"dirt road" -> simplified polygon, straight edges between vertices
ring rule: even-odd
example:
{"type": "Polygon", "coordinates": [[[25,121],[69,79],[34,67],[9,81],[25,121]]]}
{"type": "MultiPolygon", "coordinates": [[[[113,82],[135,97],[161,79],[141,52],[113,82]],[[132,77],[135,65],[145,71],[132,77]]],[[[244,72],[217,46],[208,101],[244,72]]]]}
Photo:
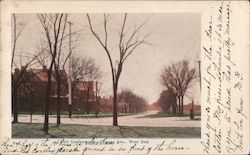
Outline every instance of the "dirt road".
{"type": "MultiPolygon", "coordinates": [[[[189,117],[170,117],[150,118],[145,117],[143,116],[155,114],[159,111],[149,111],[142,114],[126,116],[122,116],[118,117],[118,125],[121,126],[138,126],[159,127],[200,127],[201,125],[201,121],[199,120],[192,120],[191,121],[189,117]]],[[[61,123],[66,124],[71,124],[92,125],[112,125],[112,117],[104,117],[102,118],[71,118],[73,119],[67,118],[61,118],[61,123]]],[[[32,123],[43,123],[44,119],[44,115],[33,115],[32,123]]],[[[30,120],[30,116],[28,115],[20,115],[19,118],[19,122],[29,122],[30,120]]],[[[56,117],[51,117],[49,121],[51,123],[56,123],[56,117]]]]}

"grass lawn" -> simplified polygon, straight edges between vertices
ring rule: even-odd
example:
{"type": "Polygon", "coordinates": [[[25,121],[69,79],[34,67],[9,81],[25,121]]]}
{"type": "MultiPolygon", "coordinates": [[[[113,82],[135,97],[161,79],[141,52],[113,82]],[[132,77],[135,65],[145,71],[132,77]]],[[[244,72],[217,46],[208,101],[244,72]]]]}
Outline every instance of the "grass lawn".
{"type": "Polygon", "coordinates": [[[61,124],[60,127],[56,127],[56,124],[50,124],[49,134],[45,134],[42,129],[43,129],[43,124],[39,123],[34,124],[24,123],[17,123],[12,125],[12,137],[15,138],[94,138],[92,137],[99,138],[107,137],[112,138],[168,138],[200,138],[201,130],[200,128],[192,128],[184,127],[186,128],[176,127],[133,127],[123,126],[115,127],[111,126],[85,125],[79,125],[61,124]]]}
{"type": "MultiPolygon", "coordinates": [[[[190,113],[185,111],[184,111],[183,115],[170,113],[160,112],[159,112],[155,114],[151,114],[143,116],[141,117],[144,118],[154,118],[169,117],[185,117],[190,116],[190,113]]],[[[194,115],[197,116],[199,116],[200,118],[201,115],[199,111],[194,111],[194,115]]],[[[196,120],[201,120],[199,119],[193,119],[196,120]]]]}
{"type": "MultiPolygon", "coordinates": [[[[94,113],[87,114],[79,113],[73,113],[72,116],[72,118],[96,118],[96,114],[94,113]]],[[[108,117],[112,117],[113,115],[113,113],[99,113],[98,116],[98,118],[108,117]]],[[[118,113],[118,116],[122,117],[123,116],[135,115],[142,114],[140,113],[118,113]]],[[[61,114],[61,118],[67,118],[69,117],[67,113],[66,112],[62,112],[61,114]]],[[[52,118],[56,118],[56,116],[57,118],[56,113],[53,112],[52,114],[51,112],[49,117],[52,118]]],[[[30,115],[29,113],[25,112],[20,112],[19,115],[30,115]]],[[[36,112],[36,113],[33,114],[33,116],[36,115],[44,115],[44,114],[36,112]]]]}
{"type": "MultiPolygon", "coordinates": [[[[76,114],[72,115],[72,118],[91,118],[89,119],[93,118],[96,118],[96,114],[92,113],[93,114],[76,114]]],[[[113,113],[100,113],[99,115],[98,113],[98,118],[109,117],[113,117],[113,113]]],[[[120,117],[125,116],[135,115],[142,114],[140,113],[118,113],[119,118],[120,117]]],[[[68,115],[61,115],[64,117],[68,117],[68,115]]],[[[52,115],[52,117],[56,117],[56,115],[52,115]]]]}

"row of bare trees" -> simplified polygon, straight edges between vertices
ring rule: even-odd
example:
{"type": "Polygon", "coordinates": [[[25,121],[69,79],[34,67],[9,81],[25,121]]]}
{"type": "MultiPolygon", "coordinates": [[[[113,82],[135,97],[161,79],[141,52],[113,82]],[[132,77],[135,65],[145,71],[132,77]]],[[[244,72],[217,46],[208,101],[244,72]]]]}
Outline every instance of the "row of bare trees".
{"type": "MultiPolygon", "coordinates": [[[[23,72],[34,63],[41,63],[48,66],[47,73],[47,79],[44,103],[45,108],[44,119],[44,131],[47,133],[49,129],[49,114],[51,101],[50,97],[52,89],[52,76],[55,76],[56,82],[57,98],[56,102],[57,108],[57,125],[60,125],[60,107],[61,85],[66,81],[62,81],[63,71],[72,54],[71,41],[71,36],[75,33],[70,31],[68,34],[66,31],[68,20],[68,15],[61,13],[56,13],[52,14],[37,14],[37,17],[42,27],[44,36],[43,37],[43,47],[40,53],[34,55],[30,61],[28,61],[23,72]],[[43,53],[47,53],[46,58],[42,60],[37,57],[45,55],[43,53]]],[[[115,40],[109,41],[114,32],[110,29],[112,25],[108,19],[110,15],[103,14],[103,31],[101,32],[95,29],[92,18],[89,14],[86,14],[86,18],[89,26],[89,30],[97,41],[98,44],[102,47],[108,58],[110,66],[113,92],[113,125],[118,126],[117,113],[118,91],[119,81],[125,62],[136,49],[146,44],[150,44],[146,40],[150,34],[141,35],[141,32],[147,20],[146,20],[132,30],[128,25],[128,15],[125,13],[122,17],[121,24],[118,35],[117,35],[115,40]],[[117,52],[119,58],[115,58],[112,54],[113,51],[117,52]],[[118,47],[115,51],[112,47],[116,46],[118,47]]],[[[100,73],[93,60],[75,57],[76,58],[72,58],[72,75],[70,75],[66,78],[71,78],[75,81],[81,80],[88,81],[93,81],[100,77],[100,73]]],[[[24,83],[21,78],[13,77],[13,104],[14,122],[17,122],[17,105],[16,98],[17,96],[16,89],[20,84],[18,83],[24,83]]],[[[17,41],[24,27],[17,31],[16,20],[16,16],[13,15],[14,24],[13,37],[12,67],[13,69],[13,66],[17,41]]],[[[89,97],[86,98],[87,106],[87,113],[89,113],[89,97]]],[[[85,83],[86,90],[90,90],[90,84],[85,83]]],[[[139,101],[144,104],[143,100],[139,101]]]]}
{"type": "Polygon", "coordinates": [[[18,97],[20,93],[24,93],[26,89],[26,92],[31,90],[31,86],[29,82],[34,75],[32,74],[25,74],[27,68],[28,68],[38,63],[37,62],[36,60],[40,55],[43,51],[45,49],[42,49],[36,53],[29,56],[17,55],[16,49],[17,49],[18,42],[23,31],[27,24],[19,21],[18,20],[15,14],[12,14],[12,26],[13,24],[12,31],[12,49],[11,68],[13,71],[13,68],[17,68],[19,63],[20,63],[22,67],[21,67],[20,71],[19,69],[15,70],[15,74],[11,74],[12,82],[12,103],[13,119],[13,123],[19,122],[18,121],[18,97]],[[22,61],[22,57],[25,57],[26,61],[24,62],[22,61]],[[18,91],[21,87],[23,91],[23,92],[18,91]],[[15,57],[20,57],[20,59],[19,60],[15,57]]]}
{"type": "MultiPolygon", "coordinates": [[[[100,71],[93,60],[85,57],[74,57],[72,54],[71,38],[74,32],[66,32],[67,24],[70,24],[67,14],[59,13],[53,14],[38,14],[37,17],[42,27],[44,36],[43,46],[42,50],[35,55],[27,63],[25,67],[26,69],[37,60],[41,63],[38,58],[42,53],[47,52],[46,64],[48,65],[47,76],[47,80],[45,98],[44,131],[48,133],[49,127],[49,114],[51,101],[50,98],[52,86],[52,82],[53,70],[55,73],[57,98],[56,102],[57,108],[57,125],[60,125],[60,107],[61,85],[67,81],[62,81],[62,79],[67,62],[71,59],[71,74],[66,78],[74,81],[96,81],[101,76],[100,71]]],[[[117,116],[119,96],[118,91],[120,78],[125,64],[129,57],[140,47],[144,45],[151,45],[147,40],[149,34],[142,35],[143,28],[147,21],[147,19],[133,29],[127,25],[129,16],[125,12],[122,16],[120,25],[118,25],[118,32],[117,34],[111,29],[115,23],[111,23],[110,16],[111,15],[103,14],[103,21],[100,28],[95,28],[101,25],[95,25],[94,21],[89,14],[83,15],[87,20],[88,27],[92,35],[96,40],[97,44],[102,48],[107,57],[110,66],[113,94],[113,126],[118,126],[118,114],[117,116]]],[[[191,68],[188,61],[182,61],[180,62],[164,68],[161,75],[161,82],[166,89],[160,95],[159,103],[166,109],[172,108],[174,113],[183,114],[183,101],[188,89],[191,87],[197,76],[195,68],[191,68]]],[[[140,111],[144,108],[146,103],[144,99],[135,95],[130,90],[122,92],[123,99],[127,101],[132,106],[136,107],[136,111],[140,111]]],[[[22,82],[21,78],[12,79],[13,92],[13,100],[14,122],[17,122],[17,105],[16,98],[17,94],[16,89],[22,82]]],[[[13,45],[12,59],[14,59],[17,41],[24,27],[17,30],[15,14],[14,16],[13,45]]],[[[84,86],[87,91],[86,105],[87,113],[89,113],[89,96],[91,86],[89,82],[85,82],[84,86]]],[[[72,90],[74,90],[76,83],[72,83],[72,90]]],[[[15,60],[12,60],[12,67],[15,60]]]]}
{"type": "Polygon", "coordinates": [[[147,110],[147,106],[148,104],[146,100],[142,97],[138,95],[137,95],[130,90],[129,89],[125,89],[120,92],[118,96],[118,101],[120,105],[119,105],[121,109],[121,113],[122,112],[128,113],[127,112],[131,113],[135,113],[142,112],[147,110]]]}
{"type": "MultiPolygon", "coordinates": [[[[102,76],[99,67],[96,66],[94,59],[89,58],[85,57],[79,57],[73,56],[72,59],[72,81],[74,81],[72,84],[72,96],[74,96],[74,89],[76,85],[79,81],[86,81],[82,83],[86,91],[86,107],[83,107],[83,109],[86,109],[86,113],[89,114],[90,110],[89,108],[90,106],[90,101],[89,103],[90,98],[91,92],[90,92],[93,86],[93,85],[92,81],[96,81],[100,80],[102,76]]],[[[98,90],[100,89],[96,89],[96,91],[98,90]]]]}
{"type": "MultiPolygon", "coordinates": [[[[69,27],[69,33],[65,35],[65,31],[67,23],[71,24],[67,19],[67,14],[37,14],[44,31],[48,50],[50,54],[50,58],[49,67],[47,75],[48,80],[47,85],[45,97],[45,114],[44,131],[48,133],[48,127],[49,123],[48,121],[49,113],[50,97],[49,97],[51,90],[51,77],[53,66],[56,74],[57,90],[57,125],[61,124],[60,123],[60,97],[61,83],[64,72],[66,64],[70,57],[72,57],[70,65],[71,71],[70,75],[68,75],[67,79],[69,78],[74,81],[72,91],[73,92],[75,85],[78,81],[92,81],[96,80],[100,76],[98,67],[95,64],[93,59],[72,56],[72,40],[71,38],[73,33],[71,31],[71,27],[69,27]],[[69,50],[65,52],[68,46],[69,50]],[[67,42],[67,38],[70,40],[67,42]]],[[[91,86],[89,82],[83,82],[84,86],[87,91],[86,100],[87,105],[86,110],[87,108],[87,115],[89,112],[89,99],[91,86]]],[[[71,107],[68,108],[71,114],[71,107]]]]}
{"type": "MultiPolygon", "coordinates": [[[[51,101],[50,101],[52,85],[52,76],[54,76],[56,83],[56,94],[57,116],[57,125],[60,125],[61,120],[60,116],[61,98],[61,87],[63,83],[67,85],[67,81],[69,78],[74,81],[72,90],[74,90],[74,86],[77,82],[82,80],[87,81],[92,81],[96,80],[101,76],[98,68],[95,64],[94,60],[89,58],[85,57],[76,56],[72,55],[72,46],[71,36],[75,33],[70,31],[67,34],[66,29],[68,21],[68,14],[38,14],[37,16],[43,29],[44,39],[41,45],[43,47],[38,50],[39,52],[26,58],[24,64],[17,64],[18,58],[22,59],[22,56],[18,56],[16,52],[16,48],[18,39],[22,32],[24,28],[22,25],[18,27],[16,15],[13,13],[13,26],[12,57],[12,61],[11,63],[12,69],[21,67],[22,65],[22,69],[17,72],[15,71],[12,75],[12,105],[14,117],[13,122],[14,123],[18,122],[18,90],[21,86],[23,87],[32,84],[28,81],[35,75],[27,71],[29,67],[30,68],[35,67],[34,64],[39,64],[43,66],[49,65],[49,67],[47,70],[47,80],[45,98],[45,108],[44,131],[48,133],[49,125],[49,114],[51,101]],[[71,74],[65,75],[66,63],[67,65],[70,58],[71,60],[71,74]]],[[[84,82],[85,89],[90,91],[90,87],[88,82],[84,82]]],[[[87,93],[87,102],[88,104],[89,93],[87,93]]],[[[30,90],[33,88],[29,88],[30,90]]]]}
{"type": "Polygon", "coordinates": [[[191,88],[196,80],[198,76],[195,67],[190,67],[190,65],[188,61],[185,60],[180,62],[173,64],[170,66],[164,68],[161,74],[161,78],[160,81],[162,85],[163,85],[165,89],[161,94],[158,100],[158,102],[164,111],[168,111],[171,109],[174,114],[178,113],[179,114],[183,114],[184,96],[187,95],[187,90],[191,88]]]}
{"type": "Polygon", "coordinates": [[[63,45],[63,43],[65,40],[64,38],[67,21],[67,15],[65,14],[38,14],[38,18],[43,28],[46,40],[46,45],[50,54],[49,67],[47,71],[47,82],[45,98],[45,115],[44,126],[44,130],[47,134],[49,127],[49,121],[50,101],[50,97],[52,85],[52,82],[53,66],[56,72],[57,90],[57,125],[61,124],[60,123],[60,78],[61,76],[59,72],[60,72],[60,58],[63,45]]]}
{"type": "MultiPolygon", "coordinates": [[[[139,36],[140,32],[142,28],[145,24],[147,20],[146,20],[129,33],[128,31],[129,29],[127,25],[127,16],[126,12],[123,17],[122,23],[116,42],[109,42],[109,37],[112,32],[108,30],[108,19],[107,21],[108,16],[105,14],[103,14],[103,26],[104,36],[105,37],[101,38],[101,31],[99,35],[94,29],[91,18],[89,14],[86,15],[88,22],[90,30],[93,35],[104,50],[107,55],[110,65],[112,78],[113,96],[113,125],[116,126],[118,125],[117,116],[117,97],[118,85],[119,81],[122,71],[123,66],[128,57],[139,47],[146,44],[150,44],[146,40],[149,35],[139,36]],[[118,59],[113,58],[111,54],[112,49],[111,51],[110,46],[117,43],[118,45],[117,53],[118,51],[119,55],[118,59]]],[[[61,14],[41,14],[38,15],[40,22],[42,25],[47,38],[47,42],[51,56],[50,66],[48,72],[48,80],[46,93],[45,106],[45,117],[44,130],[48,132],[48,114],[49,106],[50,102],[49,97],[51,86],[51,71],[54,64],[56,70],[59,70],[59,66],[58,66],[60,58],[60,52],[61,52],[64,39],[64,35],[67,17],[67,15],[61,14]],[[57,56],[57,61],[55,60],[57,56]]],[[[92,75],[88,77],[88,80],[95,79],[98,74],[89,74],[92,75]]],[[[90,87],[87,82],[85,86],[88,91],[90,87]]],[[[87,96],[87,109],[89,109],[89,101],[87,96]]],[[[81,72],[80,77],[85,74],[81,72]]]]}

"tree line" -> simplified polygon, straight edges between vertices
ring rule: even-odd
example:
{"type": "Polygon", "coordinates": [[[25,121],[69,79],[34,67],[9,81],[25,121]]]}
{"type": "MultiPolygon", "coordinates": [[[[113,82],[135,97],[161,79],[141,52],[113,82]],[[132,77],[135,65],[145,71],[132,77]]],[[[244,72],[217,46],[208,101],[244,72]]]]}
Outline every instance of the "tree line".
{"type": "Polygon", "coordinates": [[[118,96],[118,101],[120,105],[121,109],[122,112],[129,113],[137,113],[146,111],[147,109],[148,104],[146,100],[142,97],[138,95],[137,95],[130,90],[129,89],[125,89],[120,92],[118,96]]]}
{"type": "MultiPolygon", "coordinates": [[[[33,52],[36,53],[28,56],[18,55],[16,51],[16,47],[18,44],[18,39],[22,32],[24,28],[17,19],[15,13],[12,17],[13,23],[13,30],[12,53],[12,60],[11,64],[13,72],[12,75],[12,101],[13,119],[13,123],[18,123],[18,96],[21,96],[21,93],[25,93],[27,97],[27,95],[32,94],[33,90],[32,84],[31,80],[32,80],[36,73],[27,71],[30,69],[35,68],[38,66],[50,66],[46,70],[47,78],[44,104],[45,108],[44,121],[44,131],[48,133],[49,125],[49,116],[51,100],[52,78],[54,76],[56,83],[56,103],[57,126],[59,126],[61,122],[61,85],[68,86],[67,82],[70,78],[73,82],[71,88],[73,92],[75,86],[78,81],[97,81],[101,74],[100,70],[95,63],[94,59],[89,58],[87,57],[77,56],[72,53],[73,48],[72,45],[78,40],[71,40],[71,37],[77,33],[75,32],[66,32],[66,28],[68,23],[68,19],[67,14],[37,14],[37,17],[44,31],[43,36],[41,39],[42,40],[39,47],[37,47],[37,52],[33,52]],[[65,75],[66,65],[69,64],[71,68],[71,73],[65,75]],[[19,68],[19,66],[22,66],[20,70],[15,68],[19,68]],[[23,57],[25,57],[25,61],[22,61],[23,57]],[[21,87],[23,90],[18,91],[21,87]]],[[[87,91],[87,95],[86,99],[87,107],[89,107],[89,97],[90,85],[88,82],[84,82],[84,86],[87,91]]],[[[69,107],[69,113],[71,113],[71,107],[69,107]]],[[[86,108],[88,114],[89,112],[89,108],[86,108]]]]}
{"type": "MultiPolygon", "coordinates": [[[[44,132],[48,133],[49,127],[49,116],[51,101],[50,97],[52,89],[52,78],[54,75],[56,82],[56,87],[57,125],[59,126],[61,122],[61,97],[61,85],[67,85],[68,80],[76,81],[96,81],[102,77],[102,73],[95,63],[94,59],[74,55],[73,50],[77,50],[77,44],[79,41],[79,33],[81,30],[71,31],[71,24],[68,14],[60,13],[49,14],[37,14],[37,18],[42,29],[42,33],[40,46],[35,53],[29,56],[24,65],[24,70],[21,69],[18,76],[12,76],[12,105],[14,117],[13,123],[18,122],[17,99],[18,94],[17,90],[21,85],[25,86],[28,90],[32,90],[30,85],[24,85],[25,81],[29,81],[33,75],[24,74],[26,69],[34,65],[44,65],[48,66],[46,77],[47,78],[44,102],[44,132]],[[61,71],[66,69],[68,64],[71,68],[70,73],[66,78],[62,78],[64,73],[61,71]]],[[[125,14],[118,15],[121,16],[119,25],[111,20],[112,15],[102,14],[102,21],[98,23],[93,19],[91,14],[83,14],[81,18],[86,19],[87,28],[91,35],[95,40],[96,45],[102,48],[100,51],[105,53],[110,67],[110,78],[112,82],[112,100],[113,126],[118,126],[118,106],[123,103],[124,112],[141,112],[145,110],[147,106],[145,99],[135,94],[129,90],[124,90],[120,93],[118,92],[120,79],[126,63],[129,58],[137,49],[146,45],[152,45],[147,41],[149,34],[142,31],[149,18],[138,25],[134,23],[135,27],[130,27],[128,23],[129,16],[126,12],[125,14]],[[117,25],[116,34],[112,29],[113,25],[117,25]]],[[[190,88],[197,77],[196,69],[190,66],[189,61],[182,61],[166,67],[162,70],[161,79],[161,83],[164,87],[164,90],[161,94],[158,101],[164,110],[172,109],[173,113],[183,114],[183,101],[188,89],[190,88]]],[[[12,53],[12,60],[11,65],[13,70],[15,62],[16,49],[19,37],[25,27],[23,24],[18,24],[15,14],[13,14],[13,30],[12,53]]],[[[89,91],[91,86],[87,83],[83,84],[87,92],[86,103],[87,115],[89,112],[89,91]]],[[[72,82],[72,92],[71,97],[73,96],[76,83],[72,82]]],[[[69,116],[71,116],[71,107],[69,104],[69,116]]],[[[99,100],[97,96],[96,100],[99,100]]]]}
{"type": "MultiPolygon", "coordinates": [[[[56,101],[57,109],[57,124],[59,127],[61,120],[60,114],[61,98],[61,85],[67,82],[62,79],[64,73],[62,72],[68,63],[72,66],[71,74],[67,77],[76,81],[80,80],[84,80],[86,81],[96,79],[100,77],[100,73],[98,68],[91,59],[80,58],[72,56],[73,44],[77,42],[77,39],[73,40],[72,37],[77,35],[80,30],[71,32],[71,24],[68,18],[68,15],[63,13],[50,13],[48,14],[37,14],[37,18],[43,31],[41,38],[41,48],[37,47],[37,52],[27,57],[25,64],[21,64],[25,68],[15,76],[12,73],[12,105],[14,117],[13,122],[14,123],[18,122],[17,99],[18,96],[17,89],[25,85],[25,81],[29,81],[33,75],[24,74],[27,69],[38,64],[48,66],[47,73],[47,78],[44,102],[44,107],[45,111],[44,116],[44,132],[48,133],[49,127],[49,116],[51,101],[50,97],[52,89],[52,77],[54,76],[56,80],[56,87],[57,97],[56,101]],[[67,32],[67,27],[70,30],[67,32]]],[[[147,20],[144,21],[133,29],[129,28],[127,22],[128,18],[128,14],[126,13],[122,15],[121,25],[117,37],[115,41],[110,41],[110,37],[113,33],[110,29],[113,23],[111,24],[109,19],[111,15],[103,14],[103,32],[98,32],[93,24],[93,20],[89,14],[84,15],[83,18],[86,18],[89,26],[89,30],[93,36],[106,54],[110,65],[113,94],[113,125],[118,127],[117,109],[119,81],[125,62],[138,47],[149,44],[146,40],[149,35],[141,35],[141,32],[147,20]],[[112,55],[113,50],[110,47],[118,44],[116,51],[119,55],[118,59],[115,59],[112,55]]],[[[17,57],[16,48],[18,44],[18,39],[22,32],[25,26],[19,23],[19,25],[15,14],[13,14],[13,30],[12,53],[12,59],[11,66],[13,71],[14,66],[19,66],[14,62],[17,57]]],[[[135,111],[141,111],[138,105],[144,107],[145,103],[143,99],[134,95],[133,98],[136,104],[134,106],[135,111]]],[[[89,101],[87,96],[86,103],[86,109],[89,109],[89,101]]],[[[28,90],[32,90],[31,86],[25,86],[28,90]]],[[[84,85],[88,91],[89,89],[89,85],[84,85]]]]}
{"type": "Polygon", "coordinates": [[[161,93],[158,102],[163,111],[168,112],[170,112],[171,109],[173,114],[183,114],[184,100],[184,96],[187,95],[188,88],[189,90],[197,80],[198,76],[197,72],[195,67],[190,67],[190,63],[188,61],[184,60],[179,62],[178,62],[171,65],[163,68],[160,78],[160,83],[163,85],[164,89],[161,93]]]}

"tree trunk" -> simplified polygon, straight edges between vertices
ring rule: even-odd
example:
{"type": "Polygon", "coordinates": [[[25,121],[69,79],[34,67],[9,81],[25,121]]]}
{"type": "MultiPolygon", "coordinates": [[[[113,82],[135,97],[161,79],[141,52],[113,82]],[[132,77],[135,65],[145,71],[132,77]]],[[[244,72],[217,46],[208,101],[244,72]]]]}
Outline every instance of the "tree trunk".
{"type": "Polygon", "coordinates": [[[100,97],[98,97],[98,101],[97,104],[98,102],[97,110],[97,114],[99,114],[100,108],[100,97]]]}
{"type": "Polygon", "coordinates": [[[184,100],[183,102],[184,96],[182,94],[181,99],[181,106],[182,110],[181,108],[181,114],[183,114],[184,106],[184,100]]]}
{"type": "Polygon", "coordinates": [[[173,103],[173,113],[176,114],[177,110],[177,101],[176,99],[173,103]]]}
{"type": "Polygon", "coordinates": [[[181,114],[181,98],[182,97],[178,96],[178,114],[181,114]]]}
{"type": "Polygon", "coordinates": [[[117,84],[115,84],[117,83],[113,84],[113,126],[118,126],[117,113],[117,84]]]}
{"type": "Polygon", "coordinates": [[[32,122],[33,108],[34,94],[33,89],[31,92],[31,96],[30,107],[30,125],[32,122]]]}
{"type": "MultiPolygon", "coordinates": [[[[60,77],[57,77],[57,126],[59,126],[61,122],[60,111],[61,108],[60,97],[61,92],[60,87],[61,83],[60,79],[61,81],[60,77]]],[[[58,74],[57,76],[59,76],[58,74]]]]}
{"type": "Polygon", "coordinates": [[[86,109],[87,114],[89,114],[89,88],[87,88],[87,96],[86,109]]]}
{"type": "Polygon", "coordinates": [[[72,104],[68,105],[69,114],[69,118],[72,118],[72,105],[70,105],[72,104]]]}
{"type": "Polygon", "coordinates": [[[174,115],[175,111],[175,104],[172,100],[172,112],[174,115]]]}
{"type": "MultiPolygon", "coordinates": [[[[69,118],[72,118],[72,106],[73,102],[72,101],[70,105],[69,103],[68,106],[69,118]]],[[[71,92],[72,98],[71,96],[72,100],[73,101],[74,91],[73,93],[74,87],[74,86],[70,89],[72,89],[71,92]]]]}
{"type": "Polygon", "coordinates": [[[51,86],[52,84],[51,79],[52,69],[51,67],[48,71],[48,81],[46,89],[45,100],[45,113],[44,128],[44,132],[47,133],[48,133],[49,127],[49,114],[50,104],[50,100],[51,86]]]}
{"type": "Polygon", "coordinates": [[[95,92],[96,102],[96,118],[98,118],[99,108],[99,103],[98,90],[98,83],[96,80],[96,88],[95,92]]]}
{"type": "Polygon", "coordinates": [[[86,114],[86,95],[85,91],[82,91],[81,93],[83,97],[82,108],[82,113],[85,114],[86,114]]]}
{"type": "Polygon", "coordinates": [[[95,108],[96,106],[95,113],[95,117],[98,118],[99,109],[98,96],[96,99],[96,104],[95,108]]]}
{"type": "Polygon", "coordinates": [[[17,92],[17,88],[14,84],[12,92],[12,96],[13,110],[13,116],[14,118],[12,123],[17,123],[18,121],[18,111],[17,98],[18,98],[17,94],[18,96],[17,92]]]}
{"type": "Polygon", "coordinates": [[[99,110],[99,99],[100,98],[96,97],[96,118],[98,118],[99,110]]]}
{"type": "Polygon", "coordinates": [[[84,98],[83,99],[82,112],[84,114],[86,114],[86,102],[85,93],[83,93],[84,98]]]}

